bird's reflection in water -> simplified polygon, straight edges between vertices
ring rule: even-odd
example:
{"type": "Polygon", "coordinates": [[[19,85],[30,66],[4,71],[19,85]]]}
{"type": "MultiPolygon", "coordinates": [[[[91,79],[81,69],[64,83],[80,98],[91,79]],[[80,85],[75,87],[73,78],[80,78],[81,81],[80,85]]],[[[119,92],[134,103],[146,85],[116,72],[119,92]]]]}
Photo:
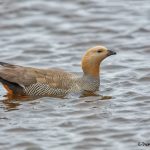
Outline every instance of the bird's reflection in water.
{"type": "MultiPolygon", "coordinates": [[[[10,95],[6,94],[8,95],[4,95],[2,101],[3,105],[2,108],[6,111],[8,111],[19,110],[19,106],[22,105],[22,102],[26,102],[29,101],[33,103],[31,104],[34,104],[34,100],[41,98],[43,97],[35,96],[37,97],[33,96],[35,97],[27,96],[22,96],[10,95]]],[[[78,96],[80,95],[78,95],[73,98],[78,99],[85,101],[86,102],[91,102],[95,100],[108,100],[112,99],[112,96],[105,96],[97,94],[90,93],[88,92],[83,93],[85,94],[78,96]]],[[[69,101],[70,97],[68,97],[64,96],[66,97],[62,97],[52,96],[50,97],[57,98],[59,99],[57,100],[68,99],[69,101]]]]}
{"type": "Polygon", "coordinates": [[[24,100],[24,102],[27,101],[32,101],[38,98],[39,97],[35,97],[21,96],[16,96],[12,95],[14,96],[10,95],[4,95],[3,98],[2,102],[3,104],[3,108],[6,112],[7,111],[19,110],[19,107],[24,100]]]}
{"type": "Polygon", "coordinates": [[[16,107],[20,106],[20,103],[19,102],[15,102],[12,100],[6,99],[2,101],[4,105],[4,108],[6,111],[17,110],[19,109],[16,107]]]}

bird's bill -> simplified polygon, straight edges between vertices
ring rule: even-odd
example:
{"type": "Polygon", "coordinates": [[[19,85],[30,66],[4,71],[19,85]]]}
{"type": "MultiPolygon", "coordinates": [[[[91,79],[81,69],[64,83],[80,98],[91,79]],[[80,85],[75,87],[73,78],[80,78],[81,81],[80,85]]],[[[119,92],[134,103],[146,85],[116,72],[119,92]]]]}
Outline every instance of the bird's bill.
{"type": "Polygon", "coordinates": [[[112,55],[116,55],[116,52],[112,51],[113,50],[108,50],[108,56],[112,55]]]}

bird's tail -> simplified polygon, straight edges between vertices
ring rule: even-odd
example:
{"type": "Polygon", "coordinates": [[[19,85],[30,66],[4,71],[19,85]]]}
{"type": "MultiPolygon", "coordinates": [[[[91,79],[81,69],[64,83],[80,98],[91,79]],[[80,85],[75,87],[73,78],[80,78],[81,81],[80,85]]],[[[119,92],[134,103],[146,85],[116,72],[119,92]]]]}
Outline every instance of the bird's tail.
{"type": "Polygon", "coordinates": [[[7,90],[8,94],[15,95],[19,95],[23,94],[23,88],[17,84],[13,82],[8,81],[0,77],[0,81],[5,89],[7,90]]]}

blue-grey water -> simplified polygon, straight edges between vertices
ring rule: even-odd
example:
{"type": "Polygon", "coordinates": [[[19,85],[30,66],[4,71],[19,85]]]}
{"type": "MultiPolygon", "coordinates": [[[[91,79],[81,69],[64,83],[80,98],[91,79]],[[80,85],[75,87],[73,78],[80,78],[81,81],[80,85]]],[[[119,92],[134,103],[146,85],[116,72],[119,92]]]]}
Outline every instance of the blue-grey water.
{"type": "Polygon", "coordinates": [[[7,93],[0,85],[0,150],[115,150],[148,150],[150,146],[145,146],[139,142],[150,143],[150,1],[148,0],[86,0],[4,0],[0,0],[0,61],[12,63],[21,65],[37,67],[56,67],[68,70],[68,71],[82,73],[80,65],[81,58],[88,48],[98,45],[103,45],[117,52],[117,55],[108,58],[102,63],[101,70],[101,94],[107,96],[112,96],[112,99],[100,100],[100,97],[88,97],[80,98],[72,97],[63,99],[47,97],[28,101],[15,99],[11,100],[3,96],[7,93]]]}

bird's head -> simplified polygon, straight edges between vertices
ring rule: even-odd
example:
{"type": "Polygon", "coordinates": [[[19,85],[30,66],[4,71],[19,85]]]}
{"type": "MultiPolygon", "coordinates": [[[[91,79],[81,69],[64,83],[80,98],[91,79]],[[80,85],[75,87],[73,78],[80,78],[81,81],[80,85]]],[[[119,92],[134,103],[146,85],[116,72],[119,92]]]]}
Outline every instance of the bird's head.
{"type": "Polygon", "coordinates": [[[99,76],[99,68],[100,64],[102,61],[103,60],[107,57],[111,55],[115,55],[116,53],[116,52],[109,50],[105,47],[103,46],[98,46],[88,49],[82,59],[82,68],[84,72],[84,74],[90,74],[94,76],[99,76]]]}

